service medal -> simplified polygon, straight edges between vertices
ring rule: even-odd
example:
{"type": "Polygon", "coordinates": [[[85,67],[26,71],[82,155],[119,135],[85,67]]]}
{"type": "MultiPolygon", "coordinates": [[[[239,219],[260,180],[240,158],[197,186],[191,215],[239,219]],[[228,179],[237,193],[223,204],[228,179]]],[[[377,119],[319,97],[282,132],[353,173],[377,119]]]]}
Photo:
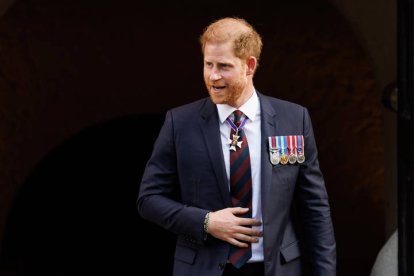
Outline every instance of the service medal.
{"type": "Polygon", "coordinates": [[[270,156],[270,160],[273,165],[275,165],[279,164],[280,160],[280,157],[278,153],[276,152],[272,152],[270,156]]]}
{"type": "Polygon", "coordinates": [[[297,156],[294,154],[290,154],[288,157],[288,161],[291,165],[292,164],[296,163],[297,159],[297,156]]]}
{"type": "Polygon", "coordinates": [[[284,165],[288,163],[288,159],[287,140],[287,136],[279,136],[281,147],[281,152],[280,163],[284,165]]]}
{"type": "Polygon", "coordinates": [[[282,154],[281,158],[280,156],[280,163],[284,165],[286,165],[288,162],[288,158],[285,154],[282,154]]]}
{"type": "Polygon", "coordinates": [[[291,165],[292,164],[296,163],[297,159],[296,150],[295,140],[296,142],[296,136],[290,135],[288,137],[288,153],[289,151],[288,157],[288,161],[291,165]]]}
{"type": "Polygon", "coordinates": [[[270,136],[269,138],[268,136],[269,146],[269,152],[270,162],[274,165],[276,165],[280,163],[280,148],[279,143],[277,138],[279,137],[275,136],[270,136]]]}
{"type": "Polygon", "coordinates": [[[305,160],[305,156],[302,154],[301,154],[297,156],[297,162],[299,163],[303,163],[305,160]]]}
{"type": "Polygon", "coordinates": [[[297,138],[297,162],[299,163],[303,163],[305,161],[304,148],[304,142],[303,135],[298,135],[297,138]]]}

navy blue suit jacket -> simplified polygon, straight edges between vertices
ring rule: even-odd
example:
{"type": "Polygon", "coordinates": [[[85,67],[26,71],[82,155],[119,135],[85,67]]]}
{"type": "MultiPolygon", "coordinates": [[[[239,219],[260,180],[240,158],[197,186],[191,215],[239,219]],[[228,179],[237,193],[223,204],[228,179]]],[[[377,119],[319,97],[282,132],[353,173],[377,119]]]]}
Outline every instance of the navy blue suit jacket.
{"type": "MultiPolygon", "coordinates": [[[[168,111],[166,117],[143,175],[137,202],[138,210],[142,217],[153,222],[174,233],[178,236],[176,247],[173,276],[221,276],[229,253],[230,244],[210,236],[204,240],[203,225],[205,213],[231,207],[231,203],[220,137],[218,112],[214,103],[208,97],[168,111]]],[[[261,106],[261,186],[262,213],[265,273],[266,276],[288,276],[305,275],[302,268],[304,263],[309,264],[311,275],[331,276],[336,274],[336,247],[327,193],[317,157],[317,150],[309,114],[305,108],[299,105],[266,96],[258,93],[261,106]],[[269,159],[268,136],[303,135],[306,161],[301,164],[273,165],[269,159]]]]}

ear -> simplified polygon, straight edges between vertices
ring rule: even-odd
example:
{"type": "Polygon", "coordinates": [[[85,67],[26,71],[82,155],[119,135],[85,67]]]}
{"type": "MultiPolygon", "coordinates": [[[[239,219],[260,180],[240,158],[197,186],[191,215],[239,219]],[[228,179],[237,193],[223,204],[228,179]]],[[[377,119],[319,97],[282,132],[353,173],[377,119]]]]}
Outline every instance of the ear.
{"type": "Polygon", "coordinates": [[[256,69],[257,65],[257,59],[253,56],[249,56],[246,61],[247,67],[247,75],[253,75],[256,69]]]}

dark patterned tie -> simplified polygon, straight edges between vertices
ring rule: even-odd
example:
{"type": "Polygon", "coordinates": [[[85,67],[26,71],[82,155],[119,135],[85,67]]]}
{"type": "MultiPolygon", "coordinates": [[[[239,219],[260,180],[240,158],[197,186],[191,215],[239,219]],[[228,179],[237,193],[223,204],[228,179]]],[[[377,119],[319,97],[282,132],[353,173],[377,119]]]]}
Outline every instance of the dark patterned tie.
{"type": "MultiPolygon", "coordinates": [[[[241,111],[237,110],[233,112],[234,116],[234,124],[232,127],[231,135],[230,139],[233,141],[232,145],[235,146],[230,151],[230,193],[233,207],[245,207],[249,208],[249,212],[244,215],[244,217],[252,218],[252,182],[249,149],[246,137],[243,130],[244,122],[241,122],[243,114],[241,111]],[[237,141],[242,141],[242,144],[236,142],[236,137],[234,135],[240,136],[237,141]],[[234,128],[234,125],[238,129],[237,134],[234,128]]],[[[239,268],[249,260],[252,255],[250,242],[247,248],[232,247],[230,252],[229,261],[237,268],[239,268]]]]}

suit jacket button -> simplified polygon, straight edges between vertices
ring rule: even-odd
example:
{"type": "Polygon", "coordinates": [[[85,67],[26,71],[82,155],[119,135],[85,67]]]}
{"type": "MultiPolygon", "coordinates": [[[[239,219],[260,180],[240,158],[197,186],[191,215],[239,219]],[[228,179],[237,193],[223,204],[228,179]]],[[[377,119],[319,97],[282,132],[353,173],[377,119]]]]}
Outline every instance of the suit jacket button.
{"type": "Polygon", "coordinates": [[[219,266],[219,267],[222,271],[223,269],[224,271],[225,265],[224,263],[220,263],[219,266]]]}

